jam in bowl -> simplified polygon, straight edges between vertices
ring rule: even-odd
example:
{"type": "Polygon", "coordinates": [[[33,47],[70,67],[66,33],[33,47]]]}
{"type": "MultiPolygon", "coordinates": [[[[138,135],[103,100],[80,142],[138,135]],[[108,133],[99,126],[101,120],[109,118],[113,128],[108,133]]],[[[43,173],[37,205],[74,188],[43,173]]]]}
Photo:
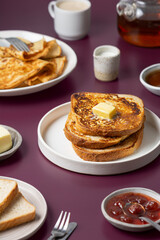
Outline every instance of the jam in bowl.
{"type": "Polygon", "coordinates": [[[102,201],[101,208],[103,214],[106,219],[113,225],[121,229],[131,231],[143,231],[151,229],[152,227],[149,223],[142,219],[141,220],[141,216],[143,216],[155,222],[160,222],[160,195],[157,193],[151,190],[144,188],[125,188],[116,191],[110,194],[102,201]]]}

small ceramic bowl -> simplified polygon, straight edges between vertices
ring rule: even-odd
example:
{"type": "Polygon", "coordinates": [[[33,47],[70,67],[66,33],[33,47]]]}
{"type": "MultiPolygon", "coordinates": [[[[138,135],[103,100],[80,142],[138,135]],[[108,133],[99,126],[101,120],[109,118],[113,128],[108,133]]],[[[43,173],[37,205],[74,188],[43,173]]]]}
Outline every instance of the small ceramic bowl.
{"type": "Polygon", "coordinates": [[[157,71],[155,70],[160,70],[160,63],[158,63],[153,65],[152,65],[144,69],[140,74],[140,81],[145,88],[154,94],[159,95],[160,97],[160,87],[158,86],[154,86],[146,82],[146,80],[145,80],[147,75],[152,72],[157,71]]]}
{"type": "Polygon", "coordinates": [[[22,137],[19,132],[12,128],[5,125],[1,125],[3,124],[0,125],[7,129],[10,133],[11,134],[12,142],[13,143],[12,148],[7,151],[6,151],[2,153],[0,153],[0,161],[10,157],[12,155],[17,151],[20,146],[22,142],[22,137]]]}
{"type": "MultiPolygon", "coordinates": [[[[116,196],[117,195],[130,192],[139,193],[150,196],[151,197],[160,202],[160,194],[157,193],[149,189],[137,187],[134,187],[130,188],[126,188],[120,189],[116,191],[113,192],[106,197],[104,199],[101,204],[101,210],[104,217],[114,226],[120,229],[133,232],[141,232],[149,230],[153,228],[151,225],[152,224],[137,225],[139,224],[133,224],[122,222],[113,218],[110,216],[108,214],[105,209],[106,209],[106,205],[111,198],[116,196]]],[[[160,219],[157,221],[155,222],[160,223],[160,219]]]]}

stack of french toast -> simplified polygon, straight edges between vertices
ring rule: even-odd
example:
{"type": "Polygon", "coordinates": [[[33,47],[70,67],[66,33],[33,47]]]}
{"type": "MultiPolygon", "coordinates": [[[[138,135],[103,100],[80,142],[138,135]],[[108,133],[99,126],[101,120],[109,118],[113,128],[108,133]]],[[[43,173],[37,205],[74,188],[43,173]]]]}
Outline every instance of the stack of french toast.
{"type": "Polygon", "coordinates": [[[64,130],[65,135],[68,140],[71,141],[73,148],[78,156],[84,160],[88,161],[101,162],[110,161],[126,157],[134,153],[140,147],[143,137],[143,131],[145,118],[144,111],[144,105],[142,100],[136,96],[124,94],[96,93],[88,92],[72,93],[71,100],[71,110],[68,115],[64,130]]]}

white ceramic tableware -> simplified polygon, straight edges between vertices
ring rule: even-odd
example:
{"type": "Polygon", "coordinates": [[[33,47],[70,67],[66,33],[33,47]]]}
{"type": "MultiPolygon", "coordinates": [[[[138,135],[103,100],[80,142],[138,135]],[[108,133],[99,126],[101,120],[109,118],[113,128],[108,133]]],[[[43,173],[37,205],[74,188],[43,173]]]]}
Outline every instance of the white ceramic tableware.
{"type": "Polygon", "coordinates": [[[54,20],[54,27],[56,32],[59,36],[60,38],[68,40],[76,40],[80,39],[84,37],[88,34],[90,26],[91,5],[90,1],[86,0],[59,0],[57,1],[51,1],[48,6],[48,10],[50,15],[54,20]]]}
{"type": "Polygon", "coordinates": [[[99,162],[85,161],[78,157],[74,151],[71,142],[65,137],[64,132],[64,128],[67,117],[71,107],[70,102],[63,104],[58,106],[52,109],[43,116],[38,125],[38,145],[42,153],[48,160],[57,165],[65,169],[76,172],[85,174],[100,175],[109,175],[118,174],[135,170],[146,165],[151,162],[159,155],[160,149],[160,119],[154,113],[147,109],[145,109],[145,113],[146,119],[144,126],[144,134],[142,143],[140,147],[137,151],[131,155],[127,157],[113,161],[103,162],[99,162]],[[152,138],[148,137],[152,135],[152,138]]]}
{"type": "Polygon", "coordinates": [[[18,184],[19,190],[28,201],[33,204],[36,208],[36,213],[35,220],[32,221],[27,223],[28,224],[23,224],[19,226],[9,229],[5,231],[1,231],[0,234],[0,239],[3,240],[21,240],[28,239],[32,236],[40,229],[44,222],[47,216],[47,204],[45,199],[39,190],[37,189],[33,186],[25,182],[18,179],[13,178],[9,177],[0,176],[1,179],[10,179],[16,181],[18,184]]]}
{"type": "Polygon", "coordinates": [[[104,45],[96,48],[93,53],[93,58],[94,72],[95,76],[98,80],[105,81],[110,81],[115,80],[118,76],[119,71],[120,55],[120,51],[117,47],[109,45],[104,45]]]}
{"type": "Polygon", "coordinates": [[[13,128],[10,127],[5,125],[0,125],[2,126],[8,130],[11,135],[12,140],[12,144],[13,144],[11,148],[8,150],[0,154],[0,161],[10,157],[12,155],[16,152],[21,145],[22,141],[22,137],[18,131],[13,128]]]}
{"type": "MultiPolygon", "coordinates": [[[[150,196],[152,198],[160,202],[160,194],[156,192],[146,188],[136,187],[131,187],[127,188],[123,188],[113,192],[104,198],[104,199],[101,204],[101,209],[102,213],[106,220],[107,220],[114,226],[120,229],[133,232],[141,232],[152,229],[153,227],[150,223],[143,225],[133,224],[122,222],[113,218],[109,216],[105,209],[106,209],[106,205],[111,198],[116,196],[117,195],[130,192],[138,193],[150,196]]],[[[160,223],[160,219],[157,221],[155,222],[160,223]]]]}
{"type": "MultiPolygon", "coordinates": [[[[75,53],[71,47],[62,41],[56,39],[57,43],[61,46],[63,54],[67,57],[67,64],[63,73],[58,77],[49,81],[39,84],[26,87],[17,88],[9,89],[0,89],[0,96],[17,96],[29,94],[32,94],[36,92],[42,91],[49,88],[54,86],[59,83],[67,77],[75,68],[77,64],[77,57],[75,53]]],[[[54,39],[55,38],[45,35],[28,31],[14,30],[6,30],[4,31],[0,31],[1,38],[2,37],[18,37],[26,39],[32,42],[34,42],[38,41],[44,37],[46,41],[50,41],[54,39]]],[[[4,46],[7,47],[9,46],[0,40],[0,46],[4,46]]]]}
{"type": "Polygon", "coordinates": [[[146,80],[145,80],[147,75],[157,70],[159,70],[160,72],[160,63],[159,63],[149,66],[143,70],[140,74],[140,81],[145,88],[154,94],[159,95],[160,97],[160,86],[154,86],[146,82],[146,80]]]}

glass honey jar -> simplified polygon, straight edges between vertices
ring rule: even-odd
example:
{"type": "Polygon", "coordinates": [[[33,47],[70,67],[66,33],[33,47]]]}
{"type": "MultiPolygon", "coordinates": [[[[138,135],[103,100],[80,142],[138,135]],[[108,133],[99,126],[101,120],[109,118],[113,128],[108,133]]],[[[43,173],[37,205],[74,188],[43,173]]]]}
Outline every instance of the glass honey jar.
{"type": "Polygon", "coordinates": [[[119,33],[124,40],[132,44],[143,47],[159,47],[160,45],[160,0],[121,0],[117,5],[117,21],[118,29],[119,33]]]}

